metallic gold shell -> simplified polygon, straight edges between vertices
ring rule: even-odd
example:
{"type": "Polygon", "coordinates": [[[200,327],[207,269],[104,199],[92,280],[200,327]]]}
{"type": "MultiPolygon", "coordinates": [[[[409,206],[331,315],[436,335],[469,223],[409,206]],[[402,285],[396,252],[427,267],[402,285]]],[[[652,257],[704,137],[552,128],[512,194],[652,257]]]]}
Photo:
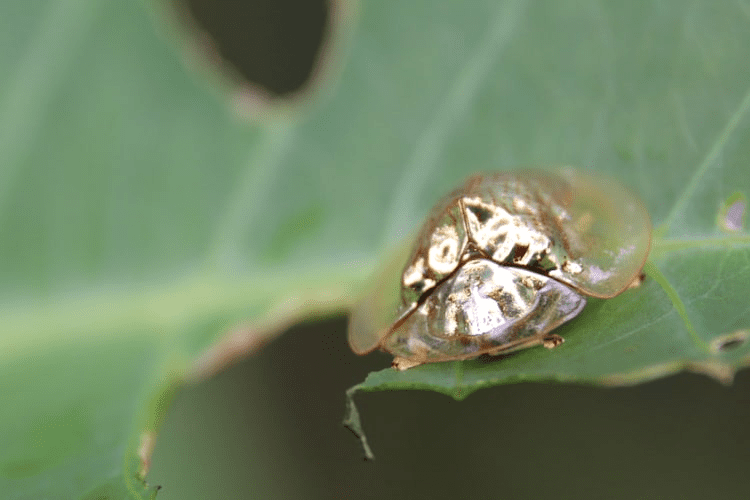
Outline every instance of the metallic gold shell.
{"type": "Polygon", "coordinates": [[[381,347],[395,356],[422,363],[475,357],[483,353],[498,354],[523,346],[531,338],[540,340],[548,332],[577,315],[585,307],[586,299],[571,288],[548,277],[519,268],[501,265],[481,258],[468,261],[429,294],[423,302],[384,338],[381,347]]]}
{"type": "Polygon", "coordinates": [[[481,174],[469,177],[463,185],[442,199],[434,208],[419,233],[408,257],[402,256],[388,265],[350,316],[349,342],[356,353],[366,353],[378,346],[415,364],[453,359],[462,359],[528,346],[580,312],[586,302],[582,295],[607,298],[620,294],[638,276],[650,249],[651,221],[642,203],[617,181],[567,169],[556,173],[534,170],[481,174]]]}

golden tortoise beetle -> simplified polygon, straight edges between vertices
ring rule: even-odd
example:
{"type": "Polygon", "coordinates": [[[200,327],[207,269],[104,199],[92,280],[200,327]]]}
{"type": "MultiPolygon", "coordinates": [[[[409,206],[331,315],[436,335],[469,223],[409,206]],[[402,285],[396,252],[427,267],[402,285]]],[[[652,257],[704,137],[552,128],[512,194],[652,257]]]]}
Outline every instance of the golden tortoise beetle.
{"type": "Polygon", "coordinates": [[[613,180],[566,168],[556,173],[538,170],[478,174],[469,177],[461,187],[446,196],[435,206],[419,232],[405,266],[403,256],[384,268],[350,316],[349,341],[354,352],[362,355],[378,347],[394,355],[394,368],[405,369],[425,363],[474,358],[483,354],[495,355],[541,344],[551,349],[564,341],[550,331],[579,314],[586,302],[585,296],[612,298],[638,280],[650,248],[651,220],[642,202],[621,184],[613,180]]]}

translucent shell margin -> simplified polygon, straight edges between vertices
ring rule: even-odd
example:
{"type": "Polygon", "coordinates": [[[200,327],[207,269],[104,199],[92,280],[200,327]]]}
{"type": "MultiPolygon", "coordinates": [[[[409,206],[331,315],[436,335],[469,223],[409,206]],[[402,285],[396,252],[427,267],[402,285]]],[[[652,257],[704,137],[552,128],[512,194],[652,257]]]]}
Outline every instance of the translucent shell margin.
{"type": "MultiPolygon", "coordinates": [[[[651,225],[649,214],[639,199],[623,185],[613,179],[564,167],[556,172],[530,170],[477,174],[468,178],[463,185],[446,196],[435,205],[413,242],[381,268],[350,316],[349,341],[355,353],[364,354],[379,346],[392,352],[395,339],[387,340],[396,330],[403,337],[403,328],[399,328],[436,289],[468,262],[483,259],[502,267],[512,267],[550,278],[566,285],[583,295],[601,298],[614,297],[626,289],[638,276],[650,251],[651,225]]],[[[446,352],[446,359],[459,359],[476,355],[453,355],[446,352]]],[[[435,331],[435,335],[440,338],[443,332],[435,331]]]]}

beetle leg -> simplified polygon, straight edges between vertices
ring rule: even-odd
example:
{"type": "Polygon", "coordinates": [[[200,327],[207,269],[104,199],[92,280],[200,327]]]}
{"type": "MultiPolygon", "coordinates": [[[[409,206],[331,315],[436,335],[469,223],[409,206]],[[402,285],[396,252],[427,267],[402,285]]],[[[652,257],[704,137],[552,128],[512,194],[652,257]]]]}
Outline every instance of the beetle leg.
{"type": "Polygon", "coordinates": [[[646,278],[646,274],[642,272],[634,278],[632,282],[628,285],[626,289],[638,288],[638,287],[642,285],[646,278]]]}
{"type": "Polygon", "coordinates": [[[397,356],[393,358],[392,367],[400,371],[403,371],[423,364],[423,362],[415,359],[405,358],[397,356]]]}
{"type": "Polygon", "coordinates": [[[541,345],[543,345],[547,336],[543,336],[535,335],[515,341],[515,342],[502,345],[493,350],[486,353],[491,356],[494,356],[506,354],[525,349],[541,345]]]}
{"type": "Polygon", "coordinates": [[[545,336],[542,340],[542,344],[545,348],[550,349],[554,348],[562,344],[565,340],[564,338],[556,334],[552,334],[545,336]]]}
{"type": "Polygon", "coordinates": [[[513,344],[502,346],[488,353],[489,355],[494,356],[508,353],[541,345],[548,349],[551,349],[558,346],[566,340],[558,334],[548,334],[546,335],[529,337],[513,344]]]}

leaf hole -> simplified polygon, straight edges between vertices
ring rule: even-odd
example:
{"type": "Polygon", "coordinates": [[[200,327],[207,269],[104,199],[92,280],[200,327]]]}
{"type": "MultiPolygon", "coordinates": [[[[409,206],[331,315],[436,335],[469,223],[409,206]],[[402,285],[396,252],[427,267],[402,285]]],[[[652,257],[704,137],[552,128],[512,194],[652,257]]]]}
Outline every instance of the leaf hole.
{"type": "Polygon", "coordinates": [[[721,228],[729,232],[738,232],[743,230],[747,208],[747,200],[744,194],[737,192],[729,197],[724,203],[720,210],[718,223],[721,228]]]}
{"type": "Polygon", "coordinates": [[[233,110],[240,116],[259,116],[267,106],[282,99],[294,102],[308,93],[329,65],[332,32],[337,30],[344,17],[342,2],[319,0],[257,0],[249,2],[234,0],[168,0],[177,23],[178,31],[187,42],[182,51],[188,65],[208,70],[208,78],[228,91],[233,110]]]}
{"type": "Polygon", "coordinates": [[[732,339],[724,342],[719,345],[719,350],[725,351],[730,350],[732,350],[740,346],[744,343],[744,339],[732,339]]]}
{"type": "Polygon", "coordinates": [[[746,330],[739,330],[737,331],[717,338],[712,341],[712,347],[715,352],[726,352],[735,350],[745,344],[750,336],[750,331],[746,330]]]}

